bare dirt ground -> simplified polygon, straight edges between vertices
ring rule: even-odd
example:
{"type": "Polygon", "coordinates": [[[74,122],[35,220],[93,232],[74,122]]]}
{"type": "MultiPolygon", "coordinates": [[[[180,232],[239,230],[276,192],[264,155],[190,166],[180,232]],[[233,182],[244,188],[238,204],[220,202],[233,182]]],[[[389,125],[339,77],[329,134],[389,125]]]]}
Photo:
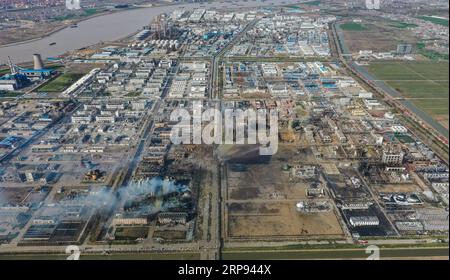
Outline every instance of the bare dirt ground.
{"type": "Polygon", "coordinates": [[[29,40],[40,38],[65,26],[64,22],[52,22],[40,23],[29,21],[21,22],[20,27],[10,28],[6,28],[0,32],[0,45],[5,45],[19,42],[29,40]]]}
{"type": "Polygon", "coordinates": [[[306,189],[310,186],[311,182],[305,179],[293,178],[291,172],[287,170],[286,166],[292,166],[302,163],[312,163],[308,153],[299,152],[295,145],[288,145],[280,144],[279,151],[268,163],[246,164],[244,170],[235,170],[230,166],[227,170],[227,192],[226,201],[227,205],[225,217],[227,225],[227,236],[231,238],[251,238],[255,239],[262,238],[302,238],[342,236],[343,232],[339,223],[338,219],[333,211],[318,213],[301,214],[296,210],[296,203],[307,198],[306,189]]]}
{"type": "Polygon", "coordinates": [[[388,184],[390,185],[385,185],[373,187],[379,192],[388,193],[392,193],[407,192],[405,193],[412,192],[418,192],[422,191],[420,187],[418,185],[414,184],[388,184]]]}
{"type": "Polygon", "coordinates": [[[229,208],[229,235],[232,237],[270,237],[274,236],[287,237],[303,237],[327,235],[342,235],[343,233],[338,221],[333,212],[304,214],[296,211],[295,202],[274,202],[272,203],[231,204],[229,208]],[[245,210],[234,210],[240,208],[245,210]]]}
{"type": "Polygon", "coordinates": [[[376,23],[374,24],[368,24],[369,30],[361,31],[343,31],[346,44],[351,52],[357,52],[360,50],[372,50],[375,52],[382,52],[395,50],[398,43],[409,43],[413,44],[417,41],[411,31],[404,29],[400,29],[391,27],[387,27],[382,24],[376,23]]]}

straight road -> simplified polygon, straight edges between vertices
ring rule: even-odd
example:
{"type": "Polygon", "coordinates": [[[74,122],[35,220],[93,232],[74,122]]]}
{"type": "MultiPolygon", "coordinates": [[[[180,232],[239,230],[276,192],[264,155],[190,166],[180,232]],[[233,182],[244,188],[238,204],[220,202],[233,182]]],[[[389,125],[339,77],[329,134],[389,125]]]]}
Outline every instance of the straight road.
{"type": "Polygon", "coordinates": [[[219,68],[219,64],[222,58],[227,51],[234,46],[234,44],[238,42],[247,32],[249,30],[255,26],[259,19],[255,19],[244,27],[244,29],[225,45],[220,52],[213,57],[211,65],[210,90],[210,99],[219,99],[219,81],[222,77],[218,77],[219,68]]]}

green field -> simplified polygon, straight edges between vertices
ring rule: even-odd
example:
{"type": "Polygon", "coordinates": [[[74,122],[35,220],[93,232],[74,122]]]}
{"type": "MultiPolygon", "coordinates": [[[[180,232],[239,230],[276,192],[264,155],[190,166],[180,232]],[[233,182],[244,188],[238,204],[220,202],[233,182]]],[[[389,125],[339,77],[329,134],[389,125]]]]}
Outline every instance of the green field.
{"type": "Polygon", "coordinates": [[[370,29],[368,28],[362,24],[353,22],[347,22],[349,23],[344,23],[340,25],[340,27],[342,30],[349,31],[366,31],[370,29]]]}
{"type": "Polygon", "coordinates": [[[288,5],[284,6],[285,8],[294,9],[300,9],[300,7],[299,6],[291,5],[288,5]]]}
{"type": "MultiPolygon", "coordinates": [[[[276,250],[258,251],[227,251],[222,254],[224,260],[253,260],[288,259],[350,259],[354,258],[359,259],[365,259],[370,255],[366,253],[364,248],[359,249],[346,249],[324,250],[284,250],[280,251],[276,250]]],[[[380,259],[387,258],[409,258],[416,257],[425,259],[431,257],[448,257],[448,248],[380,248],[380,259]]]]}
{"type": "Polygon", "coordinates": [[[12,98],[17,97],[23,94],[24,93],[19,92],[9,91],[0,90],[0,98],[12,98]]]}
{"type": "MultiPolygon", "coordinates": [[[[124,253],[101,255],[102,254],[95,255],[91,254],[85,255],[81,254],[80,260],[199,260],[200,258],[199,253],[181,252],[183,253],[124,253]]],[[[0,260],[65,260],[69,255],[55,254],[0,254],[0,260]]]]}
{"type": "Polygon", "coordinates": [[[389,26],[402,29],[409,28],[418,27],[416,26],[418,25],[409,23],[398,21],[397,21],[391,20],[393,21],[389,21],[388,24],[389,26]]]}
{"type": "Polygon", "coordinates": [[[38,92],[61,92],[63,91],[83,76],[83,74],[77,73],[65,73],[50,81],[46,84],[38,89],[38,92]]]}
{"type": "Polygon", "coordinates": [[[85,16],[90,16],[96,14],[98,12],[97,9],[92,8],[90,9],[86,9],[84,15],[85,16]]]}
{"type": "Polygon", "coordinates": [[[370,73],[390,86],[395,89],[406,98],[410,99],[421,109],[431,115],[446,127],[448,127],[449,101],[449,62],[415,61],[417,62],[381,62],[371,63],[368,69],[370,73]]]}
{"type": "Polygon", "coordinates": [[[321,1],[309,1],[307,2],[306,2],[300,3],[304,5],[316,6],[321,4],[321,1]]]}
{"type": "MultiPolygon", "coordinates": [[[[300,3],[298,4],[301,5],[317,6],[321,4],[321,1],[317,0],[318,1],[311,1],[300,3]]],[[[286,6],[282,6],[290,9],[300,9],[301,7],[297,5],[284,5],[286,6]]]]}
{"type": "Polygon", "coordinates": [[[421,16],[417,18],[427,21],[432,22],[432,23],[444,26],[449,26],[449,20],[447,19],[439,18],[428,16],[421,16]]]}
{"type": "Polygon", "coordinates": [[[85,17],[92,16],[101,11],[96,10],[98,9],[91,8],[89,9],[85,9],[82,14],[78,15],[74,14],[70,14],[63,16],[58,16],[53,18],[54,20],[59,21],[69,20],[81,17],[85,17]]]}
{"type": "Polygon", "coordinates": [[[0,69],[0,76],[2,76],[2,75],[10,73],[10,69],[8,68],[3,68],[5,69],[0,69]]]}

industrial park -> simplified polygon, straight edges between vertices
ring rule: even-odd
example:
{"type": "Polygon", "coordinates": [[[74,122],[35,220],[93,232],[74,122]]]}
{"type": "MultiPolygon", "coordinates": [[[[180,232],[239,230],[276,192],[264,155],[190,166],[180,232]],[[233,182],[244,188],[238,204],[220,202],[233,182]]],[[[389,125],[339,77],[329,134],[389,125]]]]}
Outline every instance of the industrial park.
{"type": "MultiPolygon", "coordinates": [[[[148,9],[169,9],[148,18],[147,23],[130,34],[49,55],[33,49],[24,58],[8,52],[15,40],[0,46],[0,259],[44,255],[51,259],[67,259],[66,246],[76,245],[82,258],[109,259],[131,258],[200,260],[366,258],[365,245],[375,245],[386,250],[386,258],[448,258],[449,206],[448,117],[448,19],[441,16],[443,9],[448,13],[448,3],[436,0],[432,8],[424,0],[411,7],[401,1],[268,1],[250,0],[225,3],[218,1],[137,1],[131,10],[127,1],[113,1],[112,7],[89,1],[73,15],[57,1],[49,1],[55,7],[41,23],[53,26],[55,16],[66,17],[62,30],[24,44],[39,44],[42,39],[46,48],[59,47],[58,32],[80,32],[84,24],[79,15],[88,8],[102,10],[86,22],[120,14],[148,9]],[[276,111],[276,153],[269,155],[258,153],[265,143],[251,141],[251,128],[275,130],[270,113],[276,111]],[[211,143],[197,142],[195,127],[203,130],[202,138],[216,136],[211,143]],[[173,142],[177,130],[188,133],[188,139],[180,144],[173,142]],[[219,119],[229,113],[233,111],[231,132],[219,119]],[[240,120],[238,112],[258,112],[258,123],[251,123],[251,114],[240,120]],[[233,143],[224,142],[215,134],[223,130],[230,133],[233,143]],[[187,123],[174,111],[189,114],[187,123]],[[324,252],[321,256],[308,255],[308,250],[324,252]],[[325,252],[333,250],[343,256],[335,257],[325,252]]],[[[34,11],[46,10],[45,6],[28,7],[5,5],[0,11],[0,31],[14,32],[14,23],[35,18],[34,11]]]]}

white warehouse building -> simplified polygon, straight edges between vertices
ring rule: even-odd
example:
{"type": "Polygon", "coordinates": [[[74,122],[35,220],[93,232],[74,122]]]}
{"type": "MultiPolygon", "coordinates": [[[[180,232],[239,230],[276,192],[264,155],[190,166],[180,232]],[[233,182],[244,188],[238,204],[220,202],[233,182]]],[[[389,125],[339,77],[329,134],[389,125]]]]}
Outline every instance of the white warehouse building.
{"type": "Polygon", "coordinates": [[[350,217],[349,221],[350,223],[353,227],[366,226],[378,226],[379,224],[379,219],[375,216],[353,216],[355,217],[350,217]]]}

